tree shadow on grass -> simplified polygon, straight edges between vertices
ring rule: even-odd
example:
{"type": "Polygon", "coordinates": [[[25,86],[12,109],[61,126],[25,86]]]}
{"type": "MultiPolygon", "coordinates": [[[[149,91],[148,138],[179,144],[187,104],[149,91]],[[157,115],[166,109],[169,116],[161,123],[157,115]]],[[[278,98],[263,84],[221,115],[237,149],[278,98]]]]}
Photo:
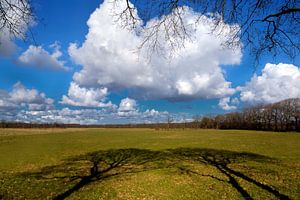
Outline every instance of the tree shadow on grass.
{"type": "MultiPolygon", "coordinates": [[[[272,194],[280,199],[290,199],[288,196],[281,193],[274,188],[268,185],[260,183],[260,182],[244,174],[229,167],[229,164],[231,164],[249,161],[264,162],[273,162],[274,160],[268,157],[257,154],[242,152],[242,153],[230,151],[223,150],[207,149],[196,149],[184,148],[175,149],[170,151],[175,155],[187,160],[191,160],[207,165],[215,167],[218,171],[225,175],[229,179],[228,183],[234,188],[246,199],[253,199],[247,191],[240,185],[235,177],[240,178],[249,183],[251,183],[264,190],[272,194]]],[[[212,175],[205,175],[220,181],[225,181],[212,175]]],[[[188,170],[187,173],[195,173],[195,172],[188,170]]]]}
{"type": "Polygon", "coordinates": [[[127,149],[118,149],[93,152],[69,158],[65,162],[60,165],[51,166],[43,168],[38,172],[34,173],[23,173],[22,175],[26,177],[30,176],[37,179],[63,179],[69,181],[70,187],[53,198],[56,200],[64,199],[84,187],[94,182],[99,182],[121,175],[140,172],[157,169],[176,168],[187,174],[190,174],[209,177],[230,185],[234,188],[246,199],[253,199],[248,192],[240,184],[237,179],[238,178],[256,186],[280,199],[290,199],[288,196],[281,193],[273,187],[269,185],[263,184],[251,177],[246,175],[241,172],[231,168],[229,164],[240,163],[249,161],[262,162],[274,162],[274,160],[268,157],[257,154],[242,152],[243,153],[223,150],[195,148],[181,148],[158,151],[154,151],[145,149],[136,149],[131,148],[127,149]],[[213,174],[202,174],[187,168],[177,166],[183,161],[185,161],[213,167],[227,178],[225,179],[220,178],[213,174]]]}

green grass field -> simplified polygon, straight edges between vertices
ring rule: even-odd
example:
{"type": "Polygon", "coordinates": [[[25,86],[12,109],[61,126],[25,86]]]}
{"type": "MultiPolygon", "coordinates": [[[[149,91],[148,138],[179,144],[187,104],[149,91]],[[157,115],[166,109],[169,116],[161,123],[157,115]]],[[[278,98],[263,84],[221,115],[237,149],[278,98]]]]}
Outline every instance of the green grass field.
{"type": "Polygon", "coordinates": [[[60,129],[34,130],[0,129],[0,199],[163,199],[242,199],[246,197],[250,199],[300,199],[300,133],[283,133],[229,130],[169,130],[135,129],[60,129]]]}

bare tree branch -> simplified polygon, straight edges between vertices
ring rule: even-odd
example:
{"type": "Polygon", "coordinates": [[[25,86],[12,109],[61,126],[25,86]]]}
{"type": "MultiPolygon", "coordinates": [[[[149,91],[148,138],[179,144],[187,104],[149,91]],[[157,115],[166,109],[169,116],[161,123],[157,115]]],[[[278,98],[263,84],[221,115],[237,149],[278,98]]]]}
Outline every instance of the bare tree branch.
{"type": "MultiPolygon", "coordinates": [[[[193,40],[186,23],[182,23],[183,16],[186,12],[185,6],[191,7],[196,11],[207,17],[214,19],[215,23],[211,33],[217,36],[221,35],[223,30],[222,27],[223,23],[230,24],[237,24],[236,30],[236,34],[230,38],[224,45],[231,48],[236,48],[240,47],[239,41],[243,41],[244,47],[249,47],[257,61],[263,53],[270,53],[275,56],[279,53],[285,53],[288,57],[293,58],[300,53],[300,1],[296,0],[284,0],[279,2],[272,0],[257,0],[253,1],[243,0],[168,0],[150,1],[152,0],[136,1],[132,3],[136,6],[134,7],[130,4],[129,0],[123,0],[127,2],[127,7],[122,14],[128,12],[127,16],[131,16],[127,20],[135,21],[135,16],[132,12],[138,9],[140,17],[146,21],[157,16],[160,20],[148,27],[145,27],[145,32],[143,41],[138,49],[146,48],[150,54],[156,51],[161,51],[161,45],[158,39],[163,38],[169,43],[171,50],[175,51],[179,48],[183,48],[186,40],[193,40]]],[[[135,23],[125,23],[130,28],[134,28],[135,23]]],[[[200,16],[194,23],[198,23],[204,19],[200,16]]],[[[115,1],[123,1],[121,0],[112,0],[115,1]]]]}

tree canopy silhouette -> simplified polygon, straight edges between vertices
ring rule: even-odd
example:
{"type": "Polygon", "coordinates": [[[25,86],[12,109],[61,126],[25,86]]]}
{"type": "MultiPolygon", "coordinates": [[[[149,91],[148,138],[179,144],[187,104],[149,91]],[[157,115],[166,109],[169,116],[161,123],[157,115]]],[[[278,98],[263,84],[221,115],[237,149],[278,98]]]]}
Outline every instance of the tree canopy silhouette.
{"type": "Polygon", "coordinates": [[[34,13],[31,4],[32,3],[28,0],[0,0],[0,38],[4,36],[4,35],[8,35],[10,37],[16,37],[20,38],[25,39],[27,35],[27,29],[30,24],[33,20],[34,18],[34,13]]]}
{"type": "MultiPolygon", "coordinates": [[[[300,39],[299,35],[300,29],[300,1],[296,0],[283,0],[279,1],[271,0],[256,0],[252,1],[242,0],[214,0],[210,1],[206,0],[162,0],[156,1],[146,0],[142,1],[132,0],[113,0],[114,3],[125,1],[126,5],[122,12],[115,13],[122,22],[124,27],[134,29],[142,20],[147,21],[157,16],[161,19],[145,29],[144,40],[138,48],[146,48],[151,52],[161,49],[157,34],[161,34],[164,39],[169,42],[170,47],[174,49],[179,48],[184,46],[184,41],[193,39],[189,33],[187,26],[183,21],[183,16],[187,10],[187,6],[207,17],[201,17],[193,23],[197,23],[208,18],[214,18],[214,26],[211,33],[218,36],[223,30],[223,23],[237,25],[232,27],[236,33],[232,38],[231,36],[224,45],[232,48],[236,48],[243,42],[244,47],[250,46],[250,49],[257,61],[263,53],[269,52],[275,57],[278,53],[282,53],[293,59],[296,55],[300,53],[300,39]],[[137,11],[140,17],[135,16],[137,11]]],[[[12,37],[26,38],[27,27],[31,22],[35,15],[29,0],[0,0],[0,36],[4,34],[8,34],[12,37]]]]}
{"type": "Polygon", "coordinates": [[[186,39],[192,39],[187,27],[189,24],[184,23],[183,16],[187,10],[187,6],[202,14],[194,23],[198,23],[208,17],[214,19],[214,23],[211,34],[220,35],[223,30],[224,23],[233,25],[233,31],[237,33],[227,41],[224,45],[228,47],[235,48],[242,42],[244,47],[249,47],[257,61],[264,53],[270,53],[275,57],[278,53],[282,53],[293,59],[300,51],[300,39],[299,35],[300,29],[300,1],[296,0],[283,0],[279,1],[271,0],[256,0],[252,1],[244,0],[164,0],[157,1],[147,0],[142,1],[132,0],[113,0],[113,2],[126,1],[126,6],[121,13],[115,13],[123,23],[124,27],[133,29],[143,21],[147,21],[158,15],[160,19],[145,29],[145,36],[140,48],[144,47],[151,51],[159,50],[160,46],[157,34],[161,34],[164,39],[169,42],[171,48],[178,48],[183,47],[186,39]],[[138,11],[139,17],[135,16],[138,11]]]}

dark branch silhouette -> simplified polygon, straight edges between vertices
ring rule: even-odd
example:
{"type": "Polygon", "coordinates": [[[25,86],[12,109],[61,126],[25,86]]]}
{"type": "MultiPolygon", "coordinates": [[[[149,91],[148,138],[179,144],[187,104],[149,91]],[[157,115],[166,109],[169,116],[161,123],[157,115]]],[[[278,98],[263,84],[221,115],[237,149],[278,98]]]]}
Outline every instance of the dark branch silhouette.
{"type": "MultiPolygon", "coordinates": [[[[292,59],[300,53],[300,2],[295,0],[271,1],[255,0],[256,1],[241,0],[215,0],[211,1],[205,0],[161,0],[157,1],[145,0],[141,1],[131,0],[113,0],[113,2],[126,1],[127,6],[122,13],[115,13],[127,17],[119,17],[125,27],[134,29],[138,23],[141,23],[141,19],[145,21],[149,20],[154,17],[159,16],[160,20],[148,27],[144,31],[144,39],[139,48],[139,49],[146,48],[150,55],[155,51],[160,51],[162,47],[158,38],[164,38],[168,43],[171,50],[175,51],[176,49],[184,47],[185,40],[193,40],[187,27],[190,26],[182,21],[183,17],[187,10],[185,6],[191,7],[198,12],[214,20],[214,28],[212,28],[211,34],[220,35],[224,30],[224,23],[233,25],[236,24],[239,26],[234,26],[232,31],[236,33],[233,37],[229,38],[224,45],[231,48],[240,48],[240,41],[244,43],[244,47],[249,47],[257,62],[263,53],[271,53],[274,57],[279,53],[284,53],[292,59]],[[137,10],[141,18],[139,20],[135,14],[137,10]]],[[[201,16],[193,23],[196,24],[206,19],[201,16]]]]}
{"type": "Polygon", "coordinates": [[[6,34],[7,35],[12,38],[15,38],[13,37],[19,38],[26,39],[27,35],[27,30],[31,34],[30,30],[28,30],[28,28],[35,19],[35,17],[33,9],[30,3],[30,0],[0,0],[0,37],[1,37],[6,34]]]}

